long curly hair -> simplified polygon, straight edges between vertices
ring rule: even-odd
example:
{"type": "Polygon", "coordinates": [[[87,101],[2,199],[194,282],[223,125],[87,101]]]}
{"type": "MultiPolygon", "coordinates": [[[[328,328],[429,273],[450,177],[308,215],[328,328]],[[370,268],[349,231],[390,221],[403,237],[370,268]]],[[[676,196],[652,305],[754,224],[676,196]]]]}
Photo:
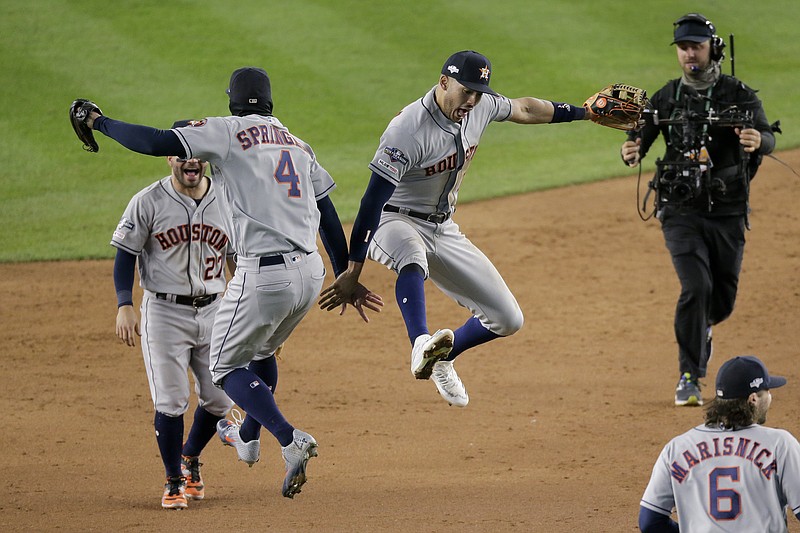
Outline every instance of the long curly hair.
{"type": "Polygon", "coordinates": [[[747,398],[727,399],[714,398],[710,404],[706,407],[705,414],[705,426],[717,428],[721,427],[726,429],[733,430],[747,427],[757,422],[756,417],[756,406],[749,402],[747,398]]]}

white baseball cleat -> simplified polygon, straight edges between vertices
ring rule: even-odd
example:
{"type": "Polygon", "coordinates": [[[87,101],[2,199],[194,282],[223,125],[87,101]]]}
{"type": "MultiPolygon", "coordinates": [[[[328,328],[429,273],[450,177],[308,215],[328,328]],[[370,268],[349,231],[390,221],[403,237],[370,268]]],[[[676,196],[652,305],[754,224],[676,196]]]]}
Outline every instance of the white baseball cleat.
{"type": "Polygon", "coordinates": [[[424,334],[417,337],[412,348],[411,361],[411,371],[416,379],[429,379],[435,363],[447,357],[452,349],[454,340],[454,335],[452,331],[448,329],[442,329],[437,331],[432,335],[424,334]]]}
{"type": "Polygon", "coordinates": [[[282,495],[290,499],[300,492],[302,487],[307,480],[306,471],[307,463],[310,458],[318,456],[316,440],[309,434],[294,428],[293,435],[293,442],[282,448],[282,455],[285,461],[286,469],[286,476],[282,488],[282,495]]]}
{"type": "Polygon", "coordinates": [[[232,410],[232,414],[236,421],[235,423],[227,419],[219,420],[216,427],[218,435],[223,444],[234,447],[236,450],[240,461],[244,462],[250,466],[259,461],[260,455],[260,440],[256,439],[248,442],[243,442],[239,434],[239,430],[241,425],[241,414],[237,417],[238,411],[232,410]]]}
{"type": "Polygon", "coordinates": [[[437,361],[433,366],[432,377],[440,394],[450,405],[454,405],[458,407],[465,407],[469,401],[469,397],[461,380],[456,372],[452,361],[437,361]]]}

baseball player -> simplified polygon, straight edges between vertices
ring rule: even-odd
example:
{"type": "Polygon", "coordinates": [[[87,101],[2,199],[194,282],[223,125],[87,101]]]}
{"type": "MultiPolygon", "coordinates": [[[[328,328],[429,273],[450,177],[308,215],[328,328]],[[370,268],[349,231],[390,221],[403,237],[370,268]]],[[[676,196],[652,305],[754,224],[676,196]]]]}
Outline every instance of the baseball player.
{"type": "Polygon", "coordinates": [[[727,361],[720,367],[716,381],[716,397],[706,409],[704,423],[671,440],[663,449],[655,465],[640,504],[639,527],[644,532],[752,532],[775,533],[787,531],[787,510],[800,520],[800,444],[788,431],[763,427],[772,399],[770,390],[785,385],[785,378],[770,375],[762,362],[754,356],[739,356],[727,361]],[[677,509],[678,523],[669,518],[673,509],[677,509]]]}
{"type": "MultiPolygon", "coordinates": [[[[177,154],[182,158],[200,158],[210,163],[225,231],[237,256],[236,269],[217,311],[212,331],[210,365],[213,382],[227,393],[257,423],[240,425],[224,419],[216,427],[222,441],[236,448],[239,458],[251,465],[260,457],[260,442],[251,428],[263,426],[279,441],[287,468],[281,494],[292,499],[306,481],[307,460],[317,455],[317,442],[309,433],[297,429],[285,419],[266,383],[248,365],[259,351],[270,354],[283,343],[313,305],[324,281],[325,267],[317,250],[316,237],[318,229],[336,274],[346,267],[347,247],[343,230],[329,193],[336,187],[330,175],[318,162],[312,149],[273,116],[270,79],[261,68],[245,67],[232,72],[228,89],[232,116],[207,118],[188,127],[162,130],[116,121],[92,111],[85,123],[135,151],[151,155],[177,154]]],[[[380,311],[381,297],[359,284],[349,301],[367,322],[366,309],[380,311]]]]}
{"type": "Polygon", "coordinates": [[[444,64],[437,84],[420,99],[407,106],[391,121],[383,134],[370,167],[372,174],[352,231],[348,270],[321,294],[320,307],[330,310],[349,300],[367,255],[397,273],[395,292],[412,347],[411,372],[418,379],[433,379],[441,396],[451,405],[465,407],[470,398],[453,366],[453,360],[469,348],[515,333],[523,326],[523,315],[516,300],[494,265],[460,230],[453,218],[461,185],[485,129],[492,121],[508,121],[523,124],[539,124],[587,119],[584,107],[530,97],[513,99],[498,94],[490,88],[491,64],[486,57],[474,51],[460,51],[450,56],[444,64]],[[428,278],[448,296],[470,311],[472,315],[457,331],[442,328],[430,335],[426,318],[424,283],[428,278]]]}
{"type": "MultiPolygon", "coordinates": [[[[219,306],[226,281],[224,269],[233,252],[219,212],[215,186],[205,175],[207,162],[196,158],[189,159],[170,156],[167,160],[172,174],[139,191],[130,201],[110,241],[117,250],[114,266],[114,279],[118,302],[115,334],[132,348],[141,330],[143,357],[155,413],[154,423],[157,441],[167,478],[162,498],[162,507],[172,509],[187,508],[187,499],[204,499],[204,487],[200,471],[199,454],[215,433],[217,422],[225,417],[233,403],[223,391],[213,386],[209,369],[210,334],[214,315],[219,306]],[[187,369],[192,371],[198,402],[188,439],[182,444],[184,433],[184,414],[188,407],[190,388],[187,369]],[[136,264],[144,294],[141,304],[141,329],[131,299],[136,264]]],[[[188,125],[188,121],[178,121],[173,127],[188,125]]]]}

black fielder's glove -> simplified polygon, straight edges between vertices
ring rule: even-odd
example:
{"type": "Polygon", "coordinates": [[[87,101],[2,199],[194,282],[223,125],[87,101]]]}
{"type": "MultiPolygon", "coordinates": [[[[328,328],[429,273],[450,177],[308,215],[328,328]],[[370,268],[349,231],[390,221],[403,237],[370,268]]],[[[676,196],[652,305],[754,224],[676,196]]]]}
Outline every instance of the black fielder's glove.
{"type": "Polygon", "coordinates": [[[626,131],[637,130],[643,125],[642,114],[649,103],[645,90],[629,85],[616,83],[606,87],[586,100],[584,106],[591,120],[596,123],[605,126],[626,131]]]}
{"type": "Polygon", "coordinates": [[[101,110],[92,101],[84,99],[76,99],[71,105],[69,111],[70,121],[77,136],[83,144],[83,148],[90,152],[99,152],[99,147],[93,135],[93,131],[87,124],[88,117],[92,111],[102,115],[101,110]]]}

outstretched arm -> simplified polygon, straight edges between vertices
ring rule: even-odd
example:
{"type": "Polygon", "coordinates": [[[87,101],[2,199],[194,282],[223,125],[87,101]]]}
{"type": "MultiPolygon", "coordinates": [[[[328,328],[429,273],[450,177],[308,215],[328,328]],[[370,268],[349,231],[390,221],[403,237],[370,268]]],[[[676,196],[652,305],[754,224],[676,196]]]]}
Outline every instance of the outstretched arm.
{"type": "Polygon", "coordinates": [[[340,275],[345,269],[347,265],[347,256],[348,252],[346,238],[334,205],[329,196],[325,196],[317,202],[317,207],[321,214],[319,231],[322,242],[330,259],[335,276],[340,275]]]}
{"type": "Polygon", "coordinates": [[[322,291],[319,304],[321,308],[329,311],[349,302],[360,284],[358,282],[372,237],[378,225],[383,207],[394,192],[395,186],[377,174],[373,172],[361,203],[351,234],[349,260],[346,270],[340,274],[331,286],[322,291]]]}
{"type": "Polygon", "coordinates": [[[563,122],[568,122],[578,120],[584,120],[588,118],[583,107],[569,104],[544,100],[533,97],[523,97],[511,100],[512,110],[509,120],[512,122],[522,124],[537,124],[563,122]]]}
{"type": "MultiPolygon", "coordinates": [[[[337,213],[334,204],[327,195],[316,203],[321,215],[319,231],[321,239],[330,259],[334,274],[338,277],[345,271],[348,265],[348,252],[346,239],[337,213]]],[[[379,313],[383,304],[382,298],[359,283],[357,276],[349,298],[342,302],[342,315],[345,311],[348,303],[355,307],[361,317],[366,322],[370,322],[363,307],[379,313]]]]}
{"type": "Polygon", "coordinates": [[[147,155],[160,156],[174,156],[185,157],[187,154],[177,135],[171,130],[161,130],[146,126],[121,122],[93,112],[86,123],[90,127],[117,141],[125,147],[133,151],[147,155]]]}

